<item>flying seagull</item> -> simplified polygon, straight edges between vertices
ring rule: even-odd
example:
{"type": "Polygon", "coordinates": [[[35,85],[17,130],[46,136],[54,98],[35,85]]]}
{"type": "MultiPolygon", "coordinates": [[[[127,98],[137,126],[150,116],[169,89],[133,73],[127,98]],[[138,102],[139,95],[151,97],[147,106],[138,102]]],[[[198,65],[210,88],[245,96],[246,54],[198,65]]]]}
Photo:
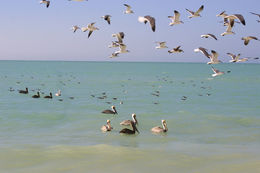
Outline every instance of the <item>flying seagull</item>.
{"type": "Polygon", "coordinates": [[[242,40],[244,40],[244,45],[248,45],[249,41],[253,39],[256,40],[258,40],[259,41],[257,37],[251,36],[247,36],[249,37],[242,37],[242,40]]]}
{"type": "Polygon", "coordinates": [[[223,11],[219,14],[215,16],[220,17],[222,17],[224,20],[224,26],[227,26],[228,24],[228,19],[224,17],[228,16],[228,14],[226,14],[226,11],[223,11]]]}
{"type": "Polygon", "coordinates": [[[240,14],[232,14],[234,15],[230,15],[223,17],[229,20],[229,23],[232,23],[230,22],[236,19],[238,19],[243,25],[247,25],[246,24],[244,17],[240,14]]]}
{"type": "Polygon", "coordinates": [[[50,1],[45,0],[41,0],[40,3],[41,4],[46,4],[47,9],[48,8],[50,4],[50,1]]]}
{"type": "Polygon", "coordinates": [[[201,15],[199,14],[204,8],[203,4],[196,12],[190,11],[189,9],[185,9],[192,15],[190,16],[188,17],[190,18],[197,17],[201,17],[201,15]]]}
{"type": "MultiPolygon", "coordinates": [[[[251,12],[250,13],[259,17],[260,19],[260,14],[255,13],[251,12]]],[[[260,22],[260,20],[257,20],[257,22],[260,22]]]]}
{"type": "Polygon", "coordinates": [[[156,27],[155,22],[155,18],[148,15],[147,16],[141,17],[138,18],[138,21],[142,23],[145,23],[145,25],[148,21],[150,23],[152,31],[155,32],[156,27]]]}
{"type": "Polygon", "coordinates": [[[155,42],[159,44],[159,45],[154,48],[158,49],[169,48],[166,46],[166,42],[155,42]]]}
{"type": "Polygon", "coordinates": [[[124,12],[124,14],[128,14],[135,13],[131,10],[131,6],[127,4],[125,4],[123,5],[127,7],[127,8],[124,12]]]}
{"type": "Polygon", "coordinates": [[[185,52],[181,49],[179,48],[182,46],[178,46],[178,47],[171,49],[173,50],[168,50],[168,53],[171,53],[169,54],[174,53],[178,53],[185,52]]]}
{"type": "Polygon", "coordinates": [[[108,46],[109,48],[118,47],[119,47],[119,42],[117,41],[112,41],[112,44],[108,46]]]}
{"type": "Polygon", "coordinates": [[[96,27],[94,27],[95,22],[92,23],[87,25],[87,27],[83,27],[80,29],[84,32],[86,32],[88,30],[89,31],[88,35],[88,39],[94,30],[100,30],[96,27]]]}
{"type": "Polygon", "coordinates": [[[110,57],[108,58],[113,58],[118,57],[119,53],[114,53],[116,52],[112,53],[110,57]]]}
{"type": "Polygon", "coordinates": [[[211,37],[215,39],[216,40],[217,40],[216,36],[212,34],[205,34],[200,36],[202,37],[200,38],[207,38],[211,37]]]}
{"type": "Polygon", "coordinates": [[[79,29],[81,28],[76,25],[72,27],[73,33],[74,33],[79,29]]]}
{"type": "Polygon", "coordinates": [[[232,31],[232,29],[234,25],[234,20],[229,20],[226,31],[220,35],[223,36],[232,34],[236,34],[232,31]]]}
{"type": "Polygon", "coordinates": [[[123,43],[124,36],[125,36],[124,32],[118,32],[120,33],[112,34],[112,37],[117,37],[119,43],[123,43]]]}
{"type": "Polygon", "coordinates": [[[123,53],[127,53],[131,51],[127,50],[126,49],[126,45],[122,43],[120,43],[119,46],[119,50],[113,53],[116,53],[114,54],[123,53]]]}
{"type": "Polygon", "coordinates": [[[228,61],[231,62],[243,62],[248,61],[248,58],[244,58],[240,59],[241,54],[235,55],[231,53],[227,53],[227,55],[231,56],[232,60],[228,61]]]}
{"type": "Polygon", "coordinates": [[[222,61],[218,60],[218,53],[216,51],[212,50],[211,51],[212,54],[208,57],[210,57],[210,62],[206,63],[209,64],[217,64],[221,62],[222,61]]]}
{"type": "Polygon", "coordinates": [[[213,75],[212,73],[212,77],[217,77],[215,76],[223,75],[225,73],[220,71],[219,70],[214,68],[214,67],[211,66],[212,70],[214,73],[213,75]]]}
{"type": "Polygon", "coordinates": [[[111,15],[105,15],[100,18],[104,18],[104,20],[106,20],[110,26],[111,22],[111,15]]]}
{"type": "Polygon", "coordinates": [[[194,49],[194,52],[200,52],[206,56],[208,58],[210,58],[210,56],[208,52],[206,51],[208,50],[202,47],[198,47],[200,48],[194,49]]]}
{"type": "Polygon", "coordinates": [[[172,26],[177,24],[181,24],[184,22],[180,21],[180,13],[176,10],[174,10],[174,16],[168,16],[168,18],[172,20],[169,25],[172,26]]]}

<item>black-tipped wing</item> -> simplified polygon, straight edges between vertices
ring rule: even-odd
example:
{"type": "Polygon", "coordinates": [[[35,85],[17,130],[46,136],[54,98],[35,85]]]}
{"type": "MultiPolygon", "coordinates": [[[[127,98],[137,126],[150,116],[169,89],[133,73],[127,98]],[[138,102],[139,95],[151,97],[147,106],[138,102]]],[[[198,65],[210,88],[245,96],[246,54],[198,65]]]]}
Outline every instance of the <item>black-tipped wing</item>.
{"type": "Polygon", "coordinates": [[[144,18],[146,18],[149,22],[151,26],[153,32],[155,32],[156,27],[155,22],[155,18],[150,16],[144,16],[144,18]]]}

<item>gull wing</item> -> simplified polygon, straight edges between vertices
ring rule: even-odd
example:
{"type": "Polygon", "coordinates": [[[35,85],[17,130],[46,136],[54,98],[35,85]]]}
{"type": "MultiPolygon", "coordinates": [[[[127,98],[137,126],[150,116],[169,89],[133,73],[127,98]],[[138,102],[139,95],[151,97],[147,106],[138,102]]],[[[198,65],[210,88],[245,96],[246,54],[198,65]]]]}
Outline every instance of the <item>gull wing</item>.
{"type": "Polygon", "coordinates": [[[231,56],[232,60],[235,60],[236,59],[236,55],[235,55],[231,53],[227,53],[227,55],[231,56]]]}
{"type": "Polygon", "coordinates": [[[149,22],[151,26],[153,32],[155,32],[156,27],[155,22],[155,18],[148,15],[143,17],[146,18],[149,22]]]}
{"type": "Polygon", "coordinates": [[[174,20],[173,18],[174,22],[179,21],[180,15],[180,13],[176,10],[174,10],[174,20]]]}
{"type": "Polygon", "coordinates": [[[206,34],[208,35],[216,40],[217,40],[216,36],[212,34],[206,34]]]}
{"type": "Polygon", "coordinates": [[[131,6],[127,4],[125,4],[123,5],[127,7],[127,10],[131,10],[131,6]]]}
{"type": "Polygon", "coordinates": [[[199,14],[204,8],[204,5],[202,5],[195,13],[195,14],[199,14]]]}
{"type": "Polygon", "coordinates": [[[89,31],[88,35],[88,39],[89,38],[93,31],[89,31]]]}
{"type": "Polygon", "coordinates": [[[204,54],[207,58],[210,58],[210,56],[207,51],[208,50],[202,47],[198,47],[200,48],[194,49],[195,52],[200,52],[204,54]]]}
{"type": "Polygon", "coordinates": [[[194,12],[188,9],[185,10],[187,11],[192,15],[194,15],[194,12]]]}

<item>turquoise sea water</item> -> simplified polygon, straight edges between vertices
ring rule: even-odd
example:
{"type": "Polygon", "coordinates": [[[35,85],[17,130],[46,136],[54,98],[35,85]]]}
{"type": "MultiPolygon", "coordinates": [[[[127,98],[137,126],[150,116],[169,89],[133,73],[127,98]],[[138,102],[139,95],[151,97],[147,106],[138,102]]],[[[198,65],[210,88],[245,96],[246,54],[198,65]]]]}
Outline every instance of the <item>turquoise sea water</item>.
{"type": "Polygon", "coordinates": [[[121,63],[99,62],[64,62],[0,61],[0,158],[0,172],[99,172],[103,171],[112,172],[201,172],[260,172],[260,91],[260,64],[220,64],[214,66],[222,71],[232,71],[216,78],[211,77],[212,72],[209,65],[197,63],[121,63]],[[133,112],[137,114],[139,134],[132,136],[119,135],[119,131],[123,128],[119,124],[122,120],[130,119],[133,112]],[[155,135],[150,132],[151,127],[161,125],[161,119],[165,119],[169,130],[166,135],[155,135]],[[62,94],[60,98],[55,96],[52,100],[31,98],[38,89],[46,95],[50,92],[54,94],[60,89],[62,94]],[[102,133],[100,127],[105,124],[107,119],[111,120],[113,131],[109,133],[102,133]],[[105,115],[100,112],[105,109],[110,109],[111,105],[115,105],[119,115],[105,115]],[[19,94],[17,90],[29,87],[29,95],[19,94]],[[106,93],[107,99],[97,99],[104,91],[106,93]],[[159,97],[152,95],[156,91],[161,92],[159,97]],[[11,93],[10,87],[15,90],[11,93]],[[182,101],[183,96],[188,98],[182,101]],[[119,104],[121,100],[124,104],[119,104]]]}

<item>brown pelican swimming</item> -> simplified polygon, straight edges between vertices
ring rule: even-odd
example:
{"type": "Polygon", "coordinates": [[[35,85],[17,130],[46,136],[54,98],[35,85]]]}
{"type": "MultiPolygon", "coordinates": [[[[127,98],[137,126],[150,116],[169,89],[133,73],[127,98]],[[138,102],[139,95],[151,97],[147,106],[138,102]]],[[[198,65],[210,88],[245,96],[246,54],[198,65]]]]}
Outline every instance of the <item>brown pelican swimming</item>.
{"type": "Polygon", "coordinates": [[[168,53],[178,53],[185,52],[181,49],[179,48],[182,46],[177,46],[179,47],[173,48],[173,49],[168,51],[168,53]]]}
{"type": "Polygon", "coordinates": [[[148,15],[147,16],[141,17],[138,18],[138,21],[142,23],[145,23],[145,25],[148,21],[150,24],[151,28],[154,33],[156,28],[155,22],[155,18],[148,15]]]}
{"type": "Polygon", "coordinates": [[[131,10],[131,6],[127,4],[125,4],[123,5],[127,7],[127,8],[124,12],[124,14],[130,14],[135,13],[131,10]]]}
{"type": "Polygon", "coordinates": [[[100,18],[104,18],[104,21],[105,19],[110,26],[111,23],[111,17],[113,16],[109,15],[105,15],[100,18]]]}
{"type": "MultiPolygon", "coordinates": [[[[132,124],[131,123],[132,120],[125,120],[121,122],[120,125],[128,126],[132,124]]],[[[137,119],[136,118],[136,114],[134,113],[133,112],[132,116],[133,121],[136,126],[138,123],[137,119]]]]}
{"type": "Polygon", "coordinates": [[[44,98],[48,99],[52,99],[52,94],[51,91],[49,96],[45,96],[44,98]]]}
{"type": "Polygon", "coordinates": [[[214,68],[214,67],[211,66],[212,70],[213,70],[214,74],[212,74],[212,77],[217,77],[215,76],[223,75],[225,73],[220,71],[219,70],[214,68]]]}
{"type": "Polygon", "coordinates": [[[212,34],[205,34],[200,36],[202,37],[200,38],[207,38],[211,37],[215,39],[216,40],[217,40],[216,36],[212,34]]]}
{"type": "Polygon", "coordinates": [[[201,15],[199,14],[204,8],[203,4],[196,12],[190,11],[189,9],[185,9],[192,15],[190,16],[188,17],[190,18],[197,17],[201,17],[201,15]]]}
{"type": "Polygon", "coordinates": [[[131,120],[131,125],[133,129],[134,130],[131,130],[127,128],[122,129],[119,133],[128,134],[135,134],[136,131],[139,133],[138,129],[136,127],[134,122],[132,121],[131,120]]]}
{"type": "Polygon", "coordinates": [[[19,93],[24,94],[28,94],[28,88],[25,89],[27,90],[19,90],[19,93]]]}
{"type": "Polygon", "coordinates": [[[256,40],[258,40],[259,41],[257,37],[251,36],[247,36],[249,37],[242,37],[242,40],[244,40],[244,45],[248,45],[249,41],[253,39],[256,40]]]}
{"type": "Polygon", "coordinates": [[[40,98],[40,94],[41,93],[37,92],[37,95],[33,95],[32,98],[40,98]]]}
{"type": "Polygon", "coordinates": [[[86,32],[88,30],[89,31],[88,35],[88,39],[89,38],[93,31],[98,30],[100,29],[94,26],[95,22],[92,23],[87,25],[87,27],[83,27],[80,29],[84,32],[86,32]]]}
{"type": "Polygon", "coordinates": [[[107,109],[107,110],[102,111],[102,113],[107,114],[118,114],[116,110],[115,106],[111,106],[111,108],[112,110],[107,109]]]}
{"type": "Polygon", "coordinates": [[[41,0],[40,3],[41,4],[46,4],[47,9],[48,8],[50,4],[50,1],[45,0],[41,0]]]}
{"type": "Polygon", "coordinates": [[[102,131],[105,132],[110,131],[114,128],[111,126],[110,120],[107,120],[107,125],[103,125],[101,128],[102,131]]]}
{"type": "Polygon", "coordinates": [[[179,17],[180,19],[180,13],[176,10],[174,10],[174,16],[168,16],[168,18],[172,20],[169,25],[172,26],[178,24],[182,24],[185,22],[180,21],[179,17]]]}
{"type": "Polygon", "coordinates": [[[164,132],[164,133],[168,131],[167,125],[165,120],[161,120],[162,124],[162,127],[158,126],[152,128],[151,131],[154,133],[160,133],[164,132]]]}

